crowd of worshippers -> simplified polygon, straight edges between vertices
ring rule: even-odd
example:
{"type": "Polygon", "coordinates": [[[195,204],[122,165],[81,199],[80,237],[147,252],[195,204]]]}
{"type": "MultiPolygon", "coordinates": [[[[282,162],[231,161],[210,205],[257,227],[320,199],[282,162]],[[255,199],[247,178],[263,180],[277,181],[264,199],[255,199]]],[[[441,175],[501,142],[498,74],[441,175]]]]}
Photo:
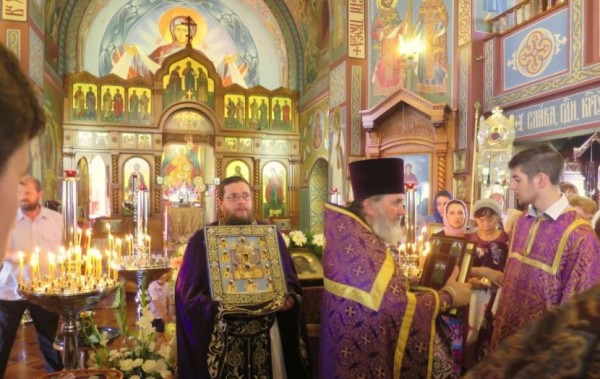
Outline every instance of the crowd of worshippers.
{"type": "MultiPolygon", "coordinates": [[[[289,294],[277,310],[266,314],[227,311],[217,299],[211,299],[207,270],[205,235],[201,229],[190,239],[176,284],[176,308],[179,378],[228,377],[233,375],[298,378],[312,377],[317,370],[319,378],[455,378],[463,376],[478,378],[583,377],[600,371],[600,285],[595,285],[600,273],[600,253],[598,239],[592,226],[600,217],[593,201],[560,188],[564,161],[560,153],[548,143],[526,149],[515,155],[508,164],[511,175],[510,188],[522,210],[504,210],[504,194],[494,194],[473,204],[472,209],[447,191],[437,193],[434,200],[435,209],[431,219],[444,224],[436,236],[466,241],[474,246],[471,268],[465,280],[459,280],[459,267],[454,267],[439,290],[411,284],[402,269],[402,255],[398,248],[406,233],[401,221],[406,214],[404,163],[400,158],[369,159],[350,163],[349,169],[354,201],[346,206],[326,203],[324,218],[325,249],[323,255],[324,281],[318,346],[309,345],[300,283],[286,247],[278,233],[281,260],[289,294]],[[318,350],[318,361],[311,360],[310,348],[318,350]]],[[[252,218],[252,187],[243,177],[230,177],[221,182],[218,197],[222,218],[213,225],[262,224],[252,218]]]]}

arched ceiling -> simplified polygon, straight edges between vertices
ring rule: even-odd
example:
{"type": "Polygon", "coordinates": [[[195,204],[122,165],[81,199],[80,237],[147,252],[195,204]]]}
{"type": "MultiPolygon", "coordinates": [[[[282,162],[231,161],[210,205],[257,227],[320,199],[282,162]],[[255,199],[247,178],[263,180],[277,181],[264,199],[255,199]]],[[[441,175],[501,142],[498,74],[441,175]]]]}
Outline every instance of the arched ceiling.
{"type": "Polygon", "coordinates": [[[172,42],[169,21],[178,15],[191,16],[198,25],[192,45],[213,60],[214,65],[224,73],[233,73],[233,81],[248,87],[259,85],[273,89],[281,86],[300,91],[303,69],[302,45],[297,26],[299,19],[298,9],[302,5],[296,0],[287,0],[291,7],[279,0],[165,0],[161,1],[147,0],[107,1],[103,0],[67,0],[60,27],[58,72],[69,74],[81,71],[87,71],[98,76],[104,76],[112,72],[123,77],[131,77],[133,70],[142,76],[146,69],[152,71],[152,63],[147,57],[157,60],[157,53],[176,45],[172,42]]]}

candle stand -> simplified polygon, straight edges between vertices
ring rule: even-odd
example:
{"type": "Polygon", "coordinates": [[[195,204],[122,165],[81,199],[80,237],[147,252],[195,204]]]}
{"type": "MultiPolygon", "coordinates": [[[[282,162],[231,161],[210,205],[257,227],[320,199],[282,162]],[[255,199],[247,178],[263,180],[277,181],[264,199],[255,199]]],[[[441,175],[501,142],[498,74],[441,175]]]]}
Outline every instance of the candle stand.
{"type": "Polygon", "coordinates": [[[48,292],[42,291],[30,286],[19,286],[19,293],[29,301],[50,311],[61,314],[63,318],[62,333],[64,337],[63,364],[65,370],[72,370],[80,368],[78,342],[77,343],[79,313],[84,310],[91,308],[102,299],[106,297],[114,291],[118,286],[117,282],[109,280],[104,286],[98,286],[96,289],[84,291],[63,291],[61,294],[53,291],[48,292]]]}
{"type": "Polygon", "coordinates": [[[144,304],[148,304],[151,300],[148,290],[149,283],[171,270],[168,259],[164,256],[156,255],[151,254],[151,247],[150,238],[147,234],[148,216],[148,193],[147,189],[143,184],[138,186],[138,179],[136,175],[133,176],[133,186],[134,190],[133,197],[133,236],[128,244],[129,248],[128,254],[120,255],[114,262],[113,269],[117,270],[120,276],[126,280],[136,282],[137,286],[137,291],[135,299],[137,304],[138,319],[142,314],[142,308],[144,304]]]}
{"type": "Polygon", "coordinates": [[[126,280],[137,283],[137,290],[135,298],[137,305],[137,309],[138,317],[141,317],[143,304],[147,304],[151,301],[151,297],[148,291],[148,287],[150,283],[171,270],[168,260],[164,256],[154,255],[139,255],[125,256],[117,263],[115,269],[119,272],[119,276],[126,280]]]}

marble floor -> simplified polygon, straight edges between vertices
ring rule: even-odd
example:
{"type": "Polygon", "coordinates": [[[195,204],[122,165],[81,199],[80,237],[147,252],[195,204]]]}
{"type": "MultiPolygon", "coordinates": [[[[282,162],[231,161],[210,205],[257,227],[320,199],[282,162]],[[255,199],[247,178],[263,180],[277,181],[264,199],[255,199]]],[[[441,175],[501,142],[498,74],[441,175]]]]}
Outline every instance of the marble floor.
{"type": "MultiPolygon", "coordinates": [[[[17,332],[17,337],[13,346],[4,379],[20,379],[43,378],[45,374],[44,361],[38,347],[36,332],[35,327],[32,322],[21,326],[17,332]]],[[[95,309],[94,320],[98,326],[108,326],[117,328],[117,309],[99,307],[95,309]]],[[[130,326],[134,327],[136,319],[136,305],[133,299],[133,294],[128,294],[127,299],[127,321],[130,326]]],[[[118,337],[113,344],[119,344],[122,337],[118,337]]]]}

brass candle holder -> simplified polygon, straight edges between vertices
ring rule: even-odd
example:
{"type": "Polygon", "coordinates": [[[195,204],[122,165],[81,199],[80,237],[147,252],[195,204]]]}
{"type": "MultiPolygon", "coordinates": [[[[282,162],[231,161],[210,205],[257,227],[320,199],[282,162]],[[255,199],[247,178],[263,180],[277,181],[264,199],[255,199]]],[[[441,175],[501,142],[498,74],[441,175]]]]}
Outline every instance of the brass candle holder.
{"type": "Polygon", "coordinates": [[[78,343],[77,341],[79,320],[79,313],[95,306],[99,301],[112,293],[118,286],[115,280],[106,277],[96,282],[77,289],[63,286],[57,287],[53,287],[47,283],[43,284],[39,283],[33,283],[19,286],[18,293],[29,301],[42,307],[50,311],[58,313],[63,316],[63,323],[61,331],[64,337],[63,360],[63,365],[66,370],[71,370],[80,368],[78,343]]]}
{"type": "Polygon", "coordinates": [[[115,262],[114,268],[124,280],[135,282],[137,286],[137,290],[135,298],[137,306],[137,311],[138,317],[141,317],[143,304],[147,304],[152,300],[148,290],[149,283],[171,270],[168,259],[161,255],[146,254],[141,248],[137,254],[129,255],[125,255],[115,262]]]}

